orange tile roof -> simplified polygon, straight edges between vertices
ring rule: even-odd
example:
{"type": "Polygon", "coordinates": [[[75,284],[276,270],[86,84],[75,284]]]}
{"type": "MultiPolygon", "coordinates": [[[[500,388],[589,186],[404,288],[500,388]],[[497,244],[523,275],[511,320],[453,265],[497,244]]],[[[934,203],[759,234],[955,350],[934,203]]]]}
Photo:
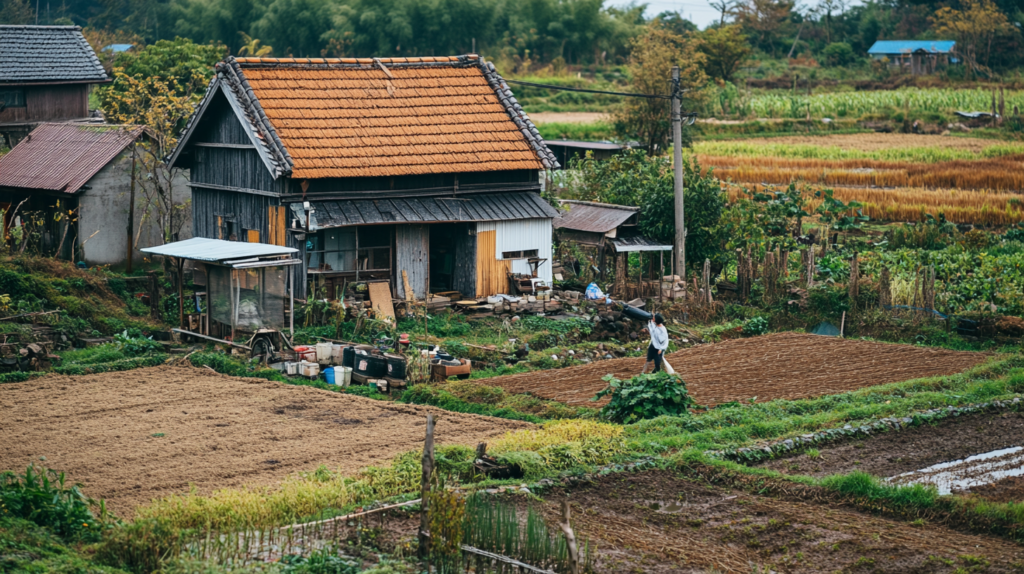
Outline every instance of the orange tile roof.
{"type": "Polygon", "coordinates": [[[271,147],[276,143],[283,170],[295,178],[367,177],[507,170],[546,169],[558,164],[500,76],[475,55],[455,57],[388,59],[300,59],[230,58],[218,65],[218,71],[239,98],[245,99],[255,129],[271,147]]]}

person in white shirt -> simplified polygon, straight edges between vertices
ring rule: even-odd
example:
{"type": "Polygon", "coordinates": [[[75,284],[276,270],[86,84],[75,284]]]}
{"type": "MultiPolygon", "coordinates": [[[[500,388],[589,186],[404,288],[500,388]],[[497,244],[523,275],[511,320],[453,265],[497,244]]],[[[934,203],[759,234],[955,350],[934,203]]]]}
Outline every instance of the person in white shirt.
{"type": "Polygon", "coordinates": [[[664,317],[659,313],[654,315],[653,320],[648,323],[648,329],[651,339],[643,372],[647,372],[647,367],[652,361],[654,364],[654,368],[652,372],[660,372],[664,356],[664,351],[667,349],[669,341],[667,330],[664,324],[664,317]]]}

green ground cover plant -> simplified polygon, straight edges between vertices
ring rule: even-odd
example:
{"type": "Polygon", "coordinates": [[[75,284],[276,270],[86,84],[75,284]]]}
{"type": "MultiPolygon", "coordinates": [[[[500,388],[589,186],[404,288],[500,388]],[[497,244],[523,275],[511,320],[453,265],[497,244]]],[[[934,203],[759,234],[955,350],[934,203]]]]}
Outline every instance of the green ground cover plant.
{"type": "Polygon", "coordinates": [[[606,396],[611,396],[609,403],[602,407],[600,414],[602,418],[619,423],[632,423],[640,420],[656,418],[662,416],[689,416],[689,410],[695,403],[688,394],[685,383],[678,375],[671,375],[663,371],[655,373],[638,375],[623,381],[609,374],[602,379],[608,383],[608,387],[598,393],[592,400],[596,401],[606,396]]]}

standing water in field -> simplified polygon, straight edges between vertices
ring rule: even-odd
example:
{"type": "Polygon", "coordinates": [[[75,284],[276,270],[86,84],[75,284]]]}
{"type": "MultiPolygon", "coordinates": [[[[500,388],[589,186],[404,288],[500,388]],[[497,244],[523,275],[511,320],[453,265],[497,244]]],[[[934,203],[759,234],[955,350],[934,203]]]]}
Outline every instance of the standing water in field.
{"type": "Polygon", "coordinates": [[[937,464],[920,470],[904,473],[887,479],[890,483],[903,484],[931,484],[936,486],[940,494],[949,494],[956,491],[966,491],[973,487],[990,484],[1007,477],[1024,476],[1024,447],[1017,446],[988,452],[972,456],[959,460],[937,464]]]}

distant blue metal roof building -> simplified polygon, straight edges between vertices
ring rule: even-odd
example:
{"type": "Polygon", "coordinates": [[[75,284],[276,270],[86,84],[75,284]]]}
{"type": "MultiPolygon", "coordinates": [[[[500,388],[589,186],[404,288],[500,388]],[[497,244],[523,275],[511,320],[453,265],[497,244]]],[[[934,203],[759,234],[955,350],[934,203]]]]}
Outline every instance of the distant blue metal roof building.
{"type": "Polygon", "coordinates": [[[108,50],[114,53],[127,52],[135,46],[132,44],[112,44],[103,48],[103,52],[108,50]]]}
{"type": "Polygon", "coordinates": [[[874,56],[897,55],[907,55],[912,54],[920,50],[930,54],[949,54],[953,49],[956,42],[951,40],[893,40],[889,41],[876,41],[868,51],[868,54],[874,56]]]}

